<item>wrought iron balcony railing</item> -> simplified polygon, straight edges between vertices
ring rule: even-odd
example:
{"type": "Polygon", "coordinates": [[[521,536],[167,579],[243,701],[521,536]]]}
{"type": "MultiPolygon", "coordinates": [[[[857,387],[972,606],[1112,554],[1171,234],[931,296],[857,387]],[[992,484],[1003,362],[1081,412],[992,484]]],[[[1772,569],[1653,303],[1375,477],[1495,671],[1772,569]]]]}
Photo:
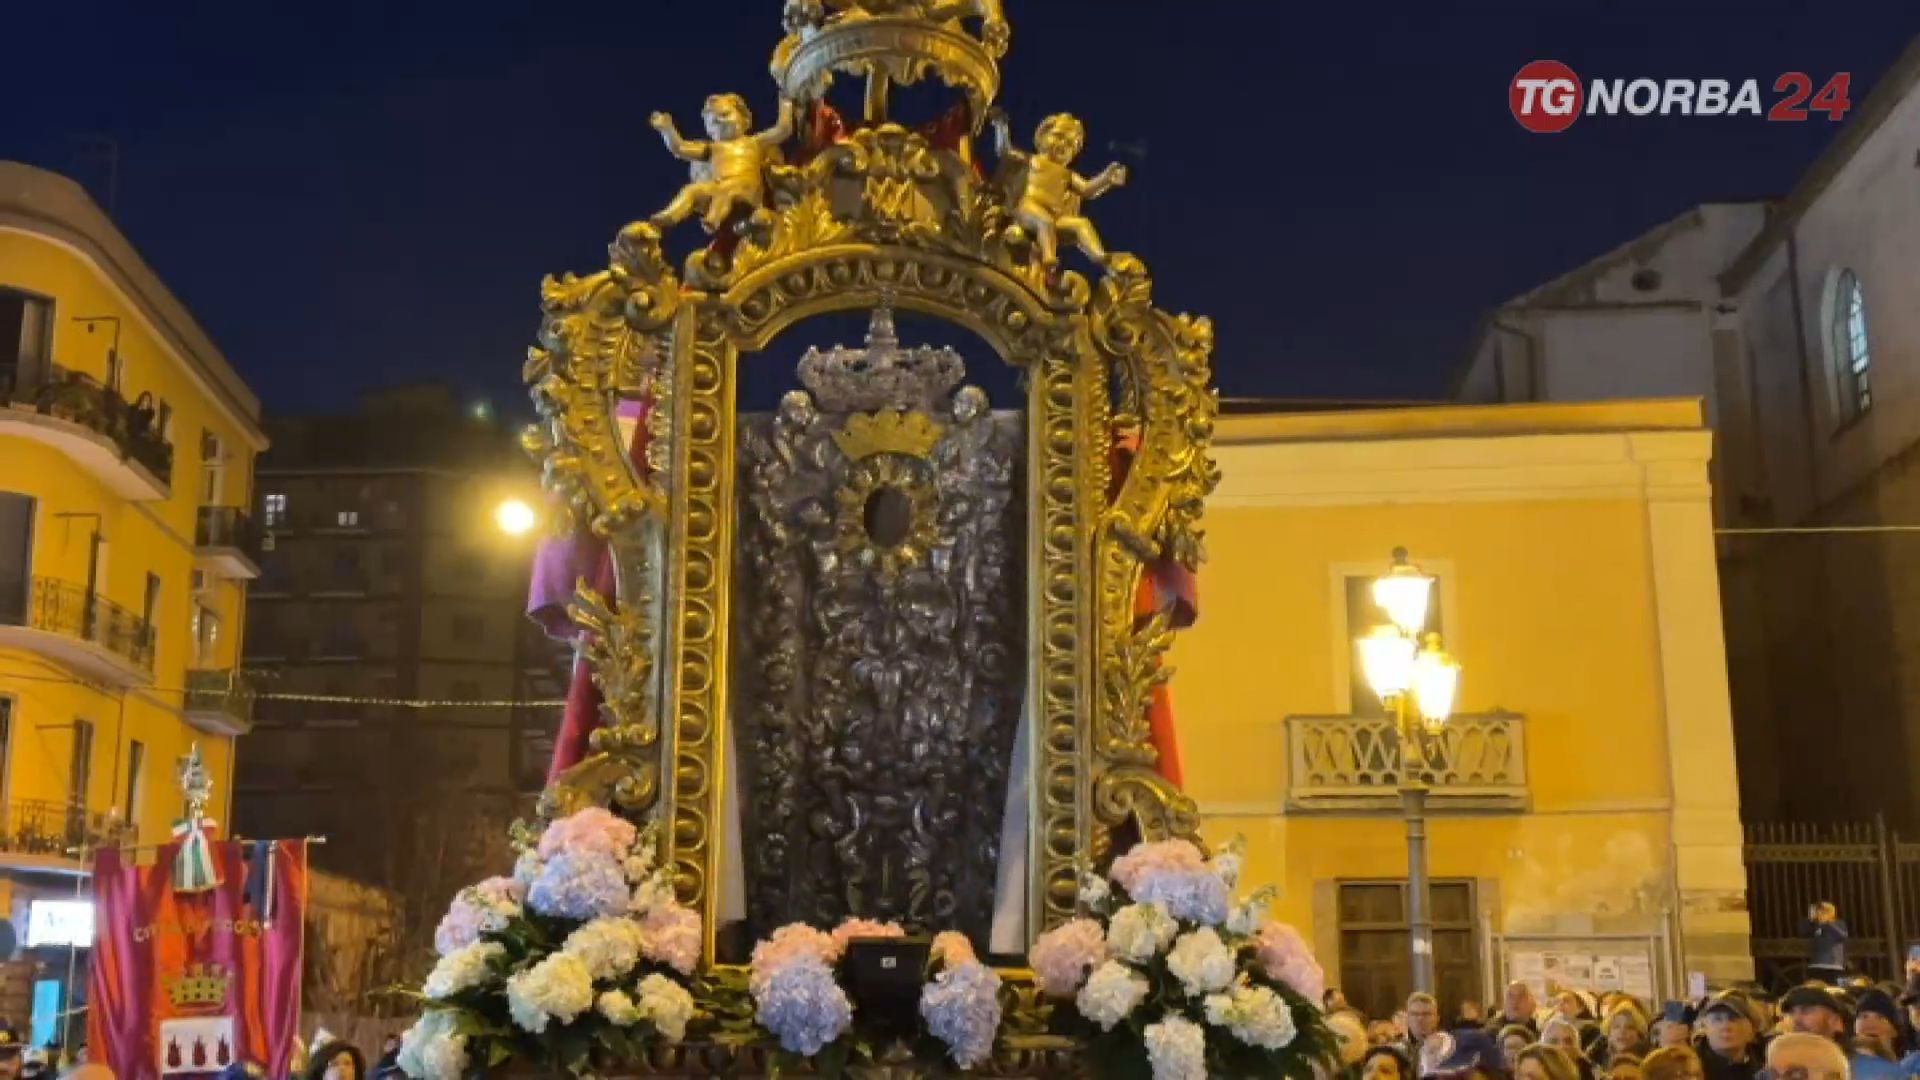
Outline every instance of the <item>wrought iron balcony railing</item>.
{"type": "Polygon", "coordinates": [[[211,716],[222,728],[247,729],[252,727],[256,690],[244,672],[238,669],[191,669],[186,672],[185,709],[190,718],[211,716]]]}
{"type": "MultiPolygon", "coordinates": [[[[1400,745],[1395,721],[1387,717],[1343,716],[1296,716],[1287,718],[1289,753],[1289,808],[1302,810],[1381,809],[1396,806],[1402,777],[1400,745]]],[[[1523,717],[1505,713],[1454,716],[1439,735],[1429,741],[1428,760],[1417,779],[1428,786],[1431,803],[1486,809],[1524,809],[1528,797],[1523,717]]]]}
{"type": "Polygon", "coordinates": [[[86,374],[51,365],[47,376],[32,383],[21,381],[14,365],[0,366],[0,392],[8,404],[29,405],[38,413],[80,425],[108,438],[118,449],[122,457],[139,463],[165,488],[171,485],[173,448],[158,427],[159,419],[152,406],[128,402],[119,392],[86,374]]]}
{"type": "Polygon", "coordinates": [[[150,674],[154,665],[154,635],[150,625],[130,611],[97,595],[90,596],[83,585],[55,578],[34,576],[26,611],[0,609],[0,624],[20,626],[92,643],[150,674]]]}
{"type": "Polygon", "coordinates": [[[226,506],[203,506],[198,509],[196,524],[196,546],[203,549],[230,548],[239,551],[256,564],[261,560],[261,535],[250,515],[243,508],[226,506]]]}
{"type": "Polygon", "coordinates": [[[0,853],[70,858],[80,850],[133,844],[137,830],[132,824],[98,813],[89,813],[84,807],[63,803],[35,800],[17,800],[0,806],[0,853]]]}

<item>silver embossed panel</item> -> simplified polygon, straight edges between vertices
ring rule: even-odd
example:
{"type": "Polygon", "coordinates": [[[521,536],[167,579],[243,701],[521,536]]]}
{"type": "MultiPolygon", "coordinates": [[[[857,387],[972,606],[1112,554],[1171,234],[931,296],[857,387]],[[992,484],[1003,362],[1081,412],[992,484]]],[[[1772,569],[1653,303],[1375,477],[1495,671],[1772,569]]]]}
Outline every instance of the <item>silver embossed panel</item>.
{"type": "Polygon", "coordinates": [[[900,350],[885,309],[876,313],[867,349],[810,353],[800,372],[810,391],[790,392],[775,415],[741,416],[733,720],[738,736],[749,931],[757,938],[793,919],[828,926],[849,915],[900,921],[915,931],[960,929],[984,944],[991,913],[1008,763],[1026,678],[1021,414],[991,412],[978,388],[954,388],[965,372],[952,350],[900,350]]]}

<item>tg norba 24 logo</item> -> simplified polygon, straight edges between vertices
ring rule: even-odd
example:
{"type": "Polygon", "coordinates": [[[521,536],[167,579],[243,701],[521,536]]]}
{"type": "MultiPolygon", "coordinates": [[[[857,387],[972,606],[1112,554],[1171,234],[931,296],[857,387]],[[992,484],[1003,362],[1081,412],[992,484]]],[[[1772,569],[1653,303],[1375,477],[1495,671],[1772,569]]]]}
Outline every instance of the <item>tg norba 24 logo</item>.
{"type": "Polygon", "coordinates": [[[1813,79],[1803,72],[1786,72],[1773,79],[1770,103],[1763,103],[1761,80],[1674,78],[1592,79],[1584,82],[1563,62],[1536,59],[1518,70],[1509,86],[1509,106],[1517,122],[1531,133],[1556,133],[1568,129],[1581,115],[1630,116],[1762,116],[1775,123],[1805,121],[1811,113],[1824,113],[1830,121],[1840,121],[1851,105],[1848,95],[1850,73],[1834,73],[1815,92],[1813,79]]]}

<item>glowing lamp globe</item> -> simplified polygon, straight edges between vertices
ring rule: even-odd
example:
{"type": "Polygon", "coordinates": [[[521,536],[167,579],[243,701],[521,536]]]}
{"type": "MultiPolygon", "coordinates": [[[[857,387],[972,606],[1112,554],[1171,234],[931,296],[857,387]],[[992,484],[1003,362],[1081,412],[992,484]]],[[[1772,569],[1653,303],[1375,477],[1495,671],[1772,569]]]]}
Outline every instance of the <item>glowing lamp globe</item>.
{"type": "Polygon", "coordinates": [[[1389,573],[1375,580],[1372,590],[1373,600],[1406,635],[1418,635],[1425,627],[1433,579],[1408,562],[1406,549],[1401,548],[1394,551],[1394,563],[1389,573]]]}
{"type": "Polygon", "coordinates": [[[1457,693],[1460,671],[1458,662],[1438,647],[1437,642],[1431,641],[1412,663],[1411,686],[1417,708],[1430,729],[1436,729],[1445,723],[1452,712],[1457,693]]]}
{"type": "Polygon", "coordinates": [[[533,508],[521,499],[506,499],[499,504],[495,512],[495,523],[502,532],[510,536],[524,535],[532,529],[537,522],[537,516],[533,508]]]}
{"type": "Polygon", "coordinates": [[[1416,642],[1392,626],[1381,625],[1357,641],[1360,664],[1368,684],[1382,701],[1386,702],[1407,690],[1412,676],[1416,649],[1416,642]]]}

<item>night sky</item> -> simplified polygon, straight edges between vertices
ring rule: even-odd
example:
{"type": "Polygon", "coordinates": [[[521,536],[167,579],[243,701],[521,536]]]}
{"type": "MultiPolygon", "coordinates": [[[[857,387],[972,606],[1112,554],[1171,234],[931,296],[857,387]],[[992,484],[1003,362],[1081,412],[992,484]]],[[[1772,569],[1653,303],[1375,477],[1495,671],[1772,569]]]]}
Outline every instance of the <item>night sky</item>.
{"type": "MultiPolygon", "coordinates": [[[[1507,82],[1526,61],[1558,58],[1584,77],[1714,77],[1771,81],[1782,71],[1851,72],[1856,106],[1920,26],[1920,4],[1904,2],[1364,3],[1300,5],[1268,0],[1006,0],[1015,35],[1002,97],[1024,145],[1045,113],[1070,110],[1089,122],[1088,174],[1106,162],[1111,141],[1147,145],[1132,184],[1093,207],[1111,248],[1138,252],[1154,270],[1161,305],[1214,317],[1221,392],[1237,396],[1438,397],[1464,354],[1475,317],[1487,307],[1587,260],[1703,200],[1782,195],[1838,127],[1824,120],[1584,117],[1563,135],[1528,135],[1507,111],[1507,82]]],[[[0,155],[68,171],[105,198],[105,172],[75,150],[74,136],[108,134],[120,149],[115,218],[275,412],[339,408],[369,386],[438,378],[520,412],[519,363],[537,322],[536,284],[543,272],[598,269],[618,225],[654,212],[686,177],[645,123],[651,109],[668,109],[691,134],[707,92],[743,91],[764,125],[776,106],[765,63],[779,34],[779,0],[641,0],[595,4],[485,4],[256,3],[21,4],[7,14],[0,155]]]]}

